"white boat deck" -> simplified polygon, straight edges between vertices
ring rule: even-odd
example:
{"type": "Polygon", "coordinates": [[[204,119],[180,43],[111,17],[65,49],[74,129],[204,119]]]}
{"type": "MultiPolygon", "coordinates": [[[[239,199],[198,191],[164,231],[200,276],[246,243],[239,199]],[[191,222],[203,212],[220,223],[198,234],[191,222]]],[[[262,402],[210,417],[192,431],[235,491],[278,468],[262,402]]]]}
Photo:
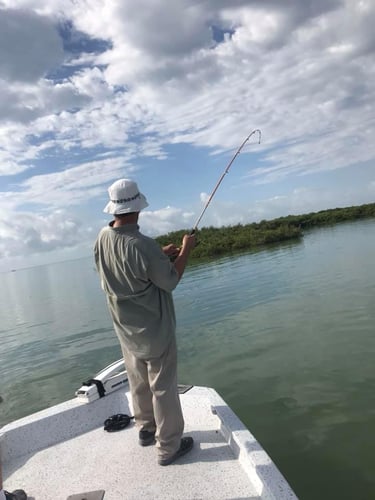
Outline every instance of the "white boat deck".
{"type": "Polygon", "coordinates": [[[128,403],[130,396],[126,390],[120,390],[93,403],[85,404],[73,400],[36,414],[4,427],[0,435],[4,459],[5,489],[25,488],[30,498],[37,500],[65,500],[70,495],[96,490],[105,490],[104,500],[159,499],[292,499],[296,498],[288,485],[268,456],[250,433],[213,389],[195,387],[181,396],[185,422],[185,434],[194,437],[195,443],[193,450],[168,467],[162,467],[157,464],[157,454],[154,446],[142,447],[138,445],[138,431],[133,422],[125,429],[111,434],[103,430],[103,421],[114,413],[132,413],[128,403]]]}

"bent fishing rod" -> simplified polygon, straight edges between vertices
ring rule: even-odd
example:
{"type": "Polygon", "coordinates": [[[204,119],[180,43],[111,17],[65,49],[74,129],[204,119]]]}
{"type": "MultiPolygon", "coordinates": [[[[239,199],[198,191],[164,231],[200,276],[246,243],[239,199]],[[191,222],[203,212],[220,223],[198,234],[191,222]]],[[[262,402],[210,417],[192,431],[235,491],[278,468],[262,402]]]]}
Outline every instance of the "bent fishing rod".
{"type": "Polygon", "coordinates": [[[192,230],[190,234],[194,234],[196,232],[198,225],[207,209],[215,194],[226,174],[228,173],[231,166],[245,145],[254,134],[257,133],[259,134],[258,144],[260,144],[261,138],[261,132],[259,129],[255,129],[245,139],[237,150],[225,169],[213,190],[206,203],[192,230]]]}

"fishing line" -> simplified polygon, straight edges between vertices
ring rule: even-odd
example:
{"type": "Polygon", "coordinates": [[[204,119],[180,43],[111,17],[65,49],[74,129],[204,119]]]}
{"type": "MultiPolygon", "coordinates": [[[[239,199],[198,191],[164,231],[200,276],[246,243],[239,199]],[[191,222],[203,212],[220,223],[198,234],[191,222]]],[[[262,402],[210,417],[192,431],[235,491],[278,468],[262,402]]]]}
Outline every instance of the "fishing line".
{"type": "Polygon", "coordinates": [[[250,133],[242,143],[233,156],[228,164],[225,169],[213,190],[206,203],[192,230],[190,234],[194,234],[203,216],[215,194],[222,181],[227,173],[228,173],[231,166],[245,145],[254,134],[257,133],[259,134],[258,145],[261,141],[261,132],[259,129],[255,129],[250,133]]]}

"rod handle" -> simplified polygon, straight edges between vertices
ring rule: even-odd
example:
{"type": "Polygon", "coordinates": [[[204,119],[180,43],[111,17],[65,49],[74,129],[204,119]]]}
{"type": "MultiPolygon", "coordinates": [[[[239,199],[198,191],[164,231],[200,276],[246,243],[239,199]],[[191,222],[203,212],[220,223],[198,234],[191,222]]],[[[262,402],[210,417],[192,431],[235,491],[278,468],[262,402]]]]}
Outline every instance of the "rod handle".
{"type": "MultiPolygon", "coordinates": [[[[196,234],[197,229],[196,228],[195,226],[190,232],[189,234],[192,235],[196,234]]],[[[197,247],[200,243],[200,242],[197,238],[195,242],[195,247],[197,247]]]]}

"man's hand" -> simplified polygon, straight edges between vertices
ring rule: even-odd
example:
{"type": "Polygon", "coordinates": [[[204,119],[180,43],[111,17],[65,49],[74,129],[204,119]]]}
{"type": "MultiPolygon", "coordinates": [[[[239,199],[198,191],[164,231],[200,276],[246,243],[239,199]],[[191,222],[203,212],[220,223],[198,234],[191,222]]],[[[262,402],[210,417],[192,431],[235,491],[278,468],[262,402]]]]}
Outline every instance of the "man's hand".
{"type": "Polygon", "coordinates": [[[162,250],[169,258],[177,257],[180,251],[180,248],[175,245],[171,243],[163,247],[162,250]]]}
{"type": "Polygon", "coordinates": [[[183,236],[181,248],[182,250],[186,249],[189,253],[196,245],[196,238],[195,233],[191,234],[186,234],[183,236]]]}

